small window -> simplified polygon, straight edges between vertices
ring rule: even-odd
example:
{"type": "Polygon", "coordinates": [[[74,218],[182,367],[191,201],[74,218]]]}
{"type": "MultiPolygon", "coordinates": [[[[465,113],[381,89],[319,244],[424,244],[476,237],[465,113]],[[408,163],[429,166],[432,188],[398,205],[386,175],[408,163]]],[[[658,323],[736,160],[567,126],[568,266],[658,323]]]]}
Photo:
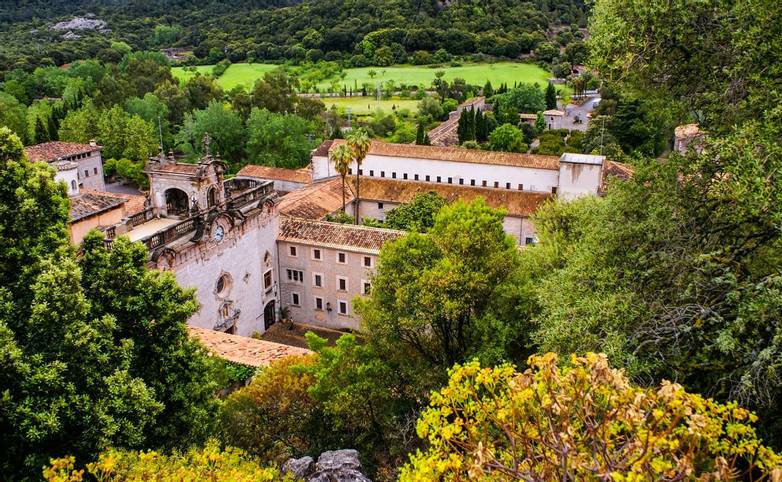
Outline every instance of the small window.
{"type": "Polygon", "coordinates": [[[293,257],[297,257],[297,247],[295,246],[289,246],[289,255],[293,257]]]}
{"type": "Polygon", "coordinates": [[[369,256],[364,256],[363,259],[363,266],[366,267],[372,267],[372,258],[369,256]]]}
{"type": "Polygon", "coordinates": [[[462,185],[464,184],[464,179],[462,178],[459,179],[459,184],[462,185]]]}
{"type": "Polygon", "coordinates": [[[383,178],[385,177],[385,171],[381,171],[380,173],[380,177],[383,178]]]}
{"type": "Polygon", "coordinates": [[[370,172],[369,176],[372,176],[370,177],[374,176],[374,170],[370,170],[370,172]]]}
{"type": "Polygon", "coordinates": [[[347,278],[338,276],[337,279],[337,283],[338,291],[347,291],[348,289],[348,282],[347,278]]]}
{"type": "Polygon", "coordinates": [[[348,304],[346,301],[340,300],[338,302],[338,310],[339,314],[343,315],[347,315],[348,313],[348,304]]]}
{"type": "Polygon", "coordinates": [[[273,282],[272,274],[272,270],[269,270],[264,273],[263,284],[264,282],[264,288],[267,293],[272,290],[272,280],[273,282]]]}
{"type": "Polygon", "coordinates": [[[476,184],[476,183],[475,179],[471,179],[471,186],[475,186],[476,184]]]}
{"type": "Polygon", "coordinates": [[[318,287],[322,287],[323,285],[323,275],[320,273],[313,273],[313,286],[318,287]]]}
{"type": "Polygon", "coordinates": [[[95,175],[97,175],[98,171],[97,167],[96,166],[93,170],[95,175]]]}
{"type": "Polygon", "coordinates": [[[230,289],[230,279],[228,274],[222,274],[217,281],[215,291],[218,296],[223,296],[227,295],[230,289]]]}
{"type": "Polygon", "coordinates": [[[552,187],[552,193],[555,194],[557,193],[557,187],[552,187]]]}
{"type": "Polygon", "coordinates": [[[364,173],[363,169],[359,169],[358,171],[359,175],[364,175],[364,173]]]}
{"type": "Polygon", "coordinates": [[[482,187],[487,187],[487,182],[488,181],[484,180],[482,182],[482,187]]]}
{"type": "Polygon", "coordinates": [[[89,171],[85,169],[84,172],[84,176],[85,178],[89,177],[89,171]]]}
{"type": "Polygon", "coordinates": [[[396,177],[396,172],[392,172],[392,178],[395,179],[396,179],[397,175],[396,177]]]}
{"type": "Polygon", "coordinates": [[[379,202],[378,204],[377,202],[377,205],[378,209],[384,209],[384,203],[379,202]]]}
{"type": "Polygon", "coordinates": [[[534,238],[532,237],[526,237],[525,240],[525,244],[527,245],[534,244],[534,238]]]}
{"type": "Polygon", "coordinates": [[[414,174],[414,180],[417,181],[419,180],[419,176],[418,174],[414,174]]]}
{"type": "Polygon", "coordinates": [[[441,183],[441,176],[437,176],[437,183],[441,183]]]}
{"type": "Polygon", "coordinates": [[[352,168],[349,167],[348,170],[348,174],[351,175],[353,174],[352,168]]]}
{"type": "Polygon", "coordinates": [[[314,299],[315,303],[315,309],[318,310],[323,310],[323,298],[319,297],[315,297],[314,299]]]}
{"type": "Polygon", "coordinates": [[[494,183],[494,188],[498,188],[499,187],[499,183],[500,182],[496,181],[494,183]]]}
{"type": "Polygon", "coordinates": [[[403,179],[406,180],[408,179],[408,175],[407,173],[403,173],[403,179]]]}
{"type": "Polygon", "coordinates": [[[341,264],[347,264],[347,262],[346,253],[342,252],[337,252],[337,262],[341,264]]]}
{"type": "Polygon", "coordinates": [[[362,294],[367,295],[369,295],[371,291],[371,285],[370,281],[362,280],[362,294]]]}
{"type": "Polygon", "coordinates": [[[71,188],[74,192],[77,188],[77,184],[75,180],[72,180],[71,183],[71,188]]]}
{"type": "Polygon", "coordinates": [[[299,293],[294,293],[296,292],[292,293],[291,302],[293,306],[300,306],[300,297],[299,293]]]}
{"type": "Polygon", "coordinates": [[[300,283],[304,282],[303,281],[303,271],[290,269],[286,270],[288,280],[300,283]]]}
{"type": "Polygon", "coordinates": [[[506,189],[511,189],[511,184],[510,182],[506,182],[506,189]]]}
{"type": "Polygon", "coordinates": [[[425,180],[426,182],[430,182],[430,176],[428,175],[426,175],[425,180]]]}
{"type": "Polygon", "coordinates": [[[318,248],[313,248],[312,251],[312,258],[315,260],[321,260],[321,250],[318,248]]]}
{"type": "Polygon", "coordinates": [[[448,184],[452,184],[453,182],[452,177],[448,177],[448,184]]]}
{"type": "Polygon", "coordinates": [[[518,184],[518,190],[521,190],[519,191],[523,190],[523,184],[518,184]]]}

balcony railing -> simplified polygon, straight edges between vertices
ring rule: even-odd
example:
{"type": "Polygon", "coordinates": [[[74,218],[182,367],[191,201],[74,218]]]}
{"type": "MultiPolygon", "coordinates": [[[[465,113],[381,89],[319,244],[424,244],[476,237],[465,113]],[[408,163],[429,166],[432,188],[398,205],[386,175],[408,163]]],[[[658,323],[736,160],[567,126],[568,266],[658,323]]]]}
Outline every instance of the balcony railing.
{"type": "Polygon", "coordinates": [[[230,314],[215,324],[213,329],[216,331],[225,331],[233,327],[238,319],[241,312],[241,310],[235,309],[232,308],[230,314]]]}
{"type": "Polygon", "coordinates": [[[256,186],[248,190],[230,198],[228,200],[227,204],[229,209],[237,209],[254,201],[264,198],[273,192],[273,183],[259,183],[252,181],[257,183],[256,186]]]}

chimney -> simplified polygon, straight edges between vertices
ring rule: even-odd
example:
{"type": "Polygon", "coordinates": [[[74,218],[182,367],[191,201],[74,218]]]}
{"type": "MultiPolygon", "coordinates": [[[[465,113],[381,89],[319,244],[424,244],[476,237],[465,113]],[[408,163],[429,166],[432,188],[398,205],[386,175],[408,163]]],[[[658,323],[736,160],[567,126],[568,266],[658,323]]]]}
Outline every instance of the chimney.
{"type": "Polygon", "coordinates": [[[97,147],[97,144],[95,139],[91,139],[89,142],[89,145],[92,147],[97,147]]]}

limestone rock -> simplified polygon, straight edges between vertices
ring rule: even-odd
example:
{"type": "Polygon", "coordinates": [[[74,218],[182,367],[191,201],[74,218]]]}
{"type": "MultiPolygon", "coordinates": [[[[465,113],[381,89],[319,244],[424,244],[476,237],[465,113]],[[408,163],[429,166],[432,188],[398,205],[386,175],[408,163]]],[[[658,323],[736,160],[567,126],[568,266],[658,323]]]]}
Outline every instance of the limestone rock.
{"type": "Polygon", "coordinates": [[[313,473],[314,469],[314,461],[312,457],[307,456],[296,459],[292,458],[285,462],[281,469],[285,473],[291,473],[295,479],[305,479],[313,473]]]}
{"type": "Polygon", "coordinates": [[[372,482],[362,472],[362,468],[357,451],[352,449],[329,451],[322,453],[313,468],[313,459],[309,457],[303,457],[299,459],[289,459],[282,467],[283,472],[293,474],[295,478],[310,482],[372,482]]]}

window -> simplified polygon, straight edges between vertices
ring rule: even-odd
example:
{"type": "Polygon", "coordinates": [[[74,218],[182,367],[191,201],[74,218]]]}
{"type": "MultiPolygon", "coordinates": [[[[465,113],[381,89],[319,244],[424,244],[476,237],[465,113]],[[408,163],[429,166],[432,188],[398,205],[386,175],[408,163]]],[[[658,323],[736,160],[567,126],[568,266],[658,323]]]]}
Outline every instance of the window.
{"type": "Polygon", "coordinates": [[[312,251],[312,259],[317,260],[321,260],[321,250],[318,248],[313,248],[312,251]]]}
{"type": "Polygon", "coordinates": [[[430,176],[428,175],[425,176],[425,181],[428,182],[430,181],[430,176]]]}
{"type": "Polygon", "coordinates": [[[293,257],[296,257],[297,255],[297,247],[295,246],[289,246],[289,255],[293,257]]]}
{"type": "Polygon", "coordinates": [[[89,171],[85,169],[84,171],[84,175],[85,179],[87,177],[89,177],[89,171]]]}
{"type": "Polygon", "coordinates": [[[323,298],[319,297],[315,297],[314,299],[315,303],[315,309],[318,310],[323,310],[323,298]]]}
{"type": "Polygon", "coordinates": [[[494,183],[494,188],[498,188],[499,187],[499,183],[500,182],[496,181],[494,183]]]}
{"type": "Polygon", "coordinates": [[[453,183],[452,181],[452,177],[448,177],[448,184],[452,184],[453,183]]]}
{"type": "Polygon", "coordinates": [[[419,176],[418,174],[414,174],[414,180],[417,181],[419,180],[419,176]]]}
{"type": "Polygon", "coordinates": [[[383,178],[385,177],[385,171],[381,171],[380,173],[380,177],[383,178]]]}
{"type": "Polygon", "coordinates": [[[96,166],[93,170],[95,175],[97,175],[98,171],[97,167],[96,166]]]}
{"type": "Polygon", "coordinates": [[[77,188],[77,184],[75,180],[72,180],[71,183],[71,188],[74,192],[77,188]]]}
{"type": "Polygon", "coordinates": [[[378,210],[379,209],[383,209],[384,207],[384,203],[381,202],[377,203],[378,210]]]}
{"type": "Polygon", "coordinates": [[[441,183],[441,176],[437,176],[437,183],[441,183]]]}
{"type": "Polygon", "coordinates": [[[320,273],[313,273],[313,286],[318,287],[323,287],[323,275],[320,273]]]}
{"type": "Polygon", "coordinates": [[[476,182],[475,179],[471,179],[471,186],[475,186],[476,182]]]}
{"type": "Polygon", "coordinates": [[[362,280],[362,295],[366,295],[370,294],[371,290],[371,285],[370,281],[362,280]]]}
{"type": "Polygon", "coordinates": [[[347,264],[347,262],[346,253],[342,252],[337,252],[337,263],[343,264],[347,264]]]}
{"type": "Polygon", "coordinates": [[[395,179],[396,179],[396,172],[392,172],[392,178],[395,179]]]}
{"type": "Polygon", "coordinates": [[[286,269],[288,280],[300,283],[304,282],[303,281],[303,271],[290,269],[286,269]]]}
{"type": "Polygon", "coordinates": [[[364,256],[363,259],[363,266],[366,267],[372,267],[372,258],[369,256],[364,256]]]}
{"type": "Polygon", "coordinates": [[[348,304],[346,301],[342,300],[338,300],[338,310],[339,314],[343,315],[347,315],[348,313],[348,304]]]}
{"type": "Polygon", "coordinates": [[[359,175],[363,175],[364,173],[363,169],[358,169],[358,171],[359,175]]]}
{"type": "Polygon", "coordinates": [[[227,274],[223,274],[218,278],[215,289],[215,293],[219,296],[225,296],[229,293],[230,289],[230,276],[227,274]]]}
{"type": "Polygon", "coordinates": [[[337,287],[338,291],[347,291],[348,289],[348,282],[347,278],[338,275],[337,280],[337,287]]]}
{"type": "Polygon", "coordinates": [[[370,170],[370,174],[368,175],[373,176],[374,176],[374,170],[370,170]]]}
{"type": "Polygon", "coordinates": [[[506,189],[511,189],[511,184],[510,182],[506,182],[506,189]]]}
{"type": "Polygon", "coordinates": [[[273,280],[272,275],[272,270],[269,270],[264,273],[263,282],[263,284],[264,288],[267,293],[272,290],[272,284],[273,280]]]}
{"type": "Polygon", "coordinates": [[[482,187],[487,187],[487,182],[488,181],[484,180],[482,182],[482,187]]]}
{"type": "Polygon", "coordinates": [[[552,193],[555,194],[557,193],[557,187],[552,187],[552,193]]]}
{"type": "Polygon", "coordinates": [[[518,190],[521,190],[519,191],[523,190],[523,184],[518,184],[518,190]]]}
{"type": "Polygon", "coordinates": [[[526,237],[525,240],[525,245],[535,244],[534,243],[534,238],[532,237],[526,237]]]}
{"type": "Polygon", "coordinates": [[[350,166],[348,169],[348,174],[351,175],[353,174],[352,168],[350,166]]]}
{"type": "Polygon", "coordinates": [[[291,304],[294,306],[300,306],[300,297],[299,293],[295,293],[295,292],[291,294],[291,304]]]}
{"type": "Polygon", "coordinates": [[[462,178],[459,179],[459,184],[462,185],[464,184],[464,179],[462,178]]]}
{"type": "Polygon", "coordinates": [[[406,180],[408,179],[408,175],[407,173],[403,173],[403,179],[406,180]]]}

